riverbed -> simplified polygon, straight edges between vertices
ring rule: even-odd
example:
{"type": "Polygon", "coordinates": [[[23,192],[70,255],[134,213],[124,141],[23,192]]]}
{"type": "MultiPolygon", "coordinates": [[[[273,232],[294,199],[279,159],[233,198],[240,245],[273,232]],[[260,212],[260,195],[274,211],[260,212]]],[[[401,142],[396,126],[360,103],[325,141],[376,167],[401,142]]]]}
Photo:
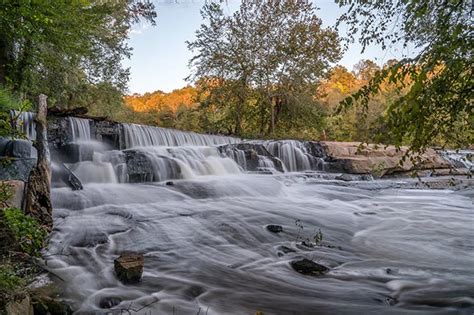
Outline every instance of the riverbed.
{"type": "Polygon", "coordinates": [[[155,183],[127,184],[85,184],[82,191],[74,191],[66,187],[53,189],[54,229],[48,249],[48,268],[59,277],[55,281],[63,287],[63,296],[79,314],[112,312],[117,315],[126,310],[134,314],[254,314],[258,311],[269,314],[472,314],[474,310],[474,190],[472,185],[442,189],[427,189],[410,179],[400,179],[344,182],[301,173],[290,173],[282,175],[239,174],[201,177],[155,183]],[[122,284],[114,275],[113,260],[126,251],[142,253],[146,259],[141,283],[130,285],[122,284]],[[320,276],[303,275],[292,269],[290,262],[305,258],[331,268],[329,272],[320,276]],[[284,231],[275,234],[267,229],[267,225],[280,225],[284,231]],[[319,242],[312,241],[319,232],[323,239],[319,242]]]}

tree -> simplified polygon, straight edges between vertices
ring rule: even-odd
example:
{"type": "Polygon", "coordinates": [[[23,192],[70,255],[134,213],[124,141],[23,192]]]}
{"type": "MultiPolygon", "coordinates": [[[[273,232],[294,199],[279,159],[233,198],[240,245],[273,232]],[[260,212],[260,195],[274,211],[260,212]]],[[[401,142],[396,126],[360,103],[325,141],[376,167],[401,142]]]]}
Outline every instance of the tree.
{"type": "Polygon", "coordinates": [[[472,24],[473,14],[471,1],[458,0],[436,1],[431,0],[391,1],[335,0],[340,6],[349,6],[346,13],[341,16],[338,23],[345,23],[349,26],[348,32],[353,40],[358,33],[363,49],[373,43],[381,45],[384,50],[394,45],[403,47],[414,46],[417,52],[413,56],[405,58],[378,72],[368,84],[343,102],[344,108],[357,103],[367,106],[370,99],[381,91],[382,83],[387,80],[409,90],[406,94],[392,102],[388,108],[386,122],[393,142],[398,145],[409,143],[413,151],[421,151],[438,140],[442,146],[448,145],[456,147],[466,146],[474,141],[473,70],[473,59],[472,48],[474,29],[472,24]]]}
{"type": "Polygon", "coordinates": [[[121,67],[121,59],[129,56],[131,50],[126,41],[131,25],[142,18],[154,24],[156,15],[153,4],[148,1],[125,0],[113,1],[48,1],[3,1],[0,7],[0,84],[8,84],[15,91],[34,98],[39,93],[49,94],[49,102],[65,105],[71,104],[75,94],[83,88],[85,84],[93,85],[103,81],[121,91],[125,89],[128,78],[128,70],[121,67]]]}
{"type": "Polygon", "coordinates": [[[201,11],[205,22],[196,33],[196,40],[188,43],[188,48],[196,54],[189,62],[194,71],[191,80],[209,78],[214,84],[209,84],[207,92],[218,107],[228,107],[224,111],[228,113],[233,124],[232,133],[239,135],[251,131],[258,130],[260,135],[276,133],[278,125],[297,129],[297,118],[306,120],[310,117],[317,121],[320,114],[318,110],[314,110],[316,103],[313,97],[314,86],[327,75],[330,65],[340,59],[341,50],[337,33],[333,30],[323,28],[321,20],[316,16],[314,5],[305,1],[284,0],[280,1],[265,1],[250,0],[243,1],[238,11],[231,16],[224,15],[220,5],[215,2],[208,2],[201,11]]]}

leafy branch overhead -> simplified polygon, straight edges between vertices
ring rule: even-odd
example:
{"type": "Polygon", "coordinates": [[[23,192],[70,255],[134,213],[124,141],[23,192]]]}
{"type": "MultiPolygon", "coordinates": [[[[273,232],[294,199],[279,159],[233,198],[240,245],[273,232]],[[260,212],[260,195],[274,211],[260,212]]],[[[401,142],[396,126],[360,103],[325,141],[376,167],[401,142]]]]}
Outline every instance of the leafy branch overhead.
{"type": "Polygon", "coordinates": [[[5,1],[0,7],[0,84],[8,84],[15,91],[34,98],[40,93],[48,94],[50,101],[65,105],[72,103],[76,93],[81,91],[85,86],[105,82],[121,91],[125,91],[129,71],[121,66],[122,59],[131,55],[131,49],[127,43],[128,33],[131,26],[142,18],[155,25],[156,13],[152,2],[131,0],[123,1],[92,1],[87,0],[70,2],[28,1],[5,1]]]}
{"type": "Polygon", "coordinates": [[[347,12],[341,16],[338,23],[348,25],[348,35],[353,41],[357,35],[364,50],[371,44],[377,44],[386,49],[396,45],[414,49],[417,53],[412,57],[407,57],[376,73],[367,85],[341,103],[345,109],[356,104],[366,107],[370,99],[379,93],[384,80],[405,88],[408,77],[410,84],[406,93],[392,102],[387,110],[386,125],[391,134],[391,142],[398,145],[408,142],[415,151],[422,150],[441,139],[442,145],[453,144],[458,148],[474,142],[474,126],[473,61],[472,46],[474,34],[472,2],[460,0],[450,1],[366,1],[358,0],[354,1],[336,0],[340,6],[349,6],[347,12]]]}

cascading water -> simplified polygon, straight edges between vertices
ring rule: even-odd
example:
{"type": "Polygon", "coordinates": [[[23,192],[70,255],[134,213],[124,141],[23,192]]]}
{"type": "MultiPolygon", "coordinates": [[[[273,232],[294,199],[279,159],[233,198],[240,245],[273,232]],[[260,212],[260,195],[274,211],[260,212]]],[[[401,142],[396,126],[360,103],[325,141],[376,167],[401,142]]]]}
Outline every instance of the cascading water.
{"type": "Polygon", "coordinates": [[[177,130],[133,124],[123,124],[123,135],[125,148],[129,148],[147,146],[208,146],[231,143],[235,143],[241,141],[237,138],[213,135],[198,134],[193,132],[186,132],[177,130]]]}
{"type": "Polygon", "coordinates": [[[90,120],[88,119],[79,118],[73,117],[69,117],[69,121],[71,130],[72,140],[73,142],[80,141],[90,141],[91,139],[90,120]]]}
{"type": "Polygon", "coordinates": [[[441,153],[446,159],[450,161],[453,166],[453,167],[462,168],[466,168],[466,169],[474,171],[474,151],[470,150],[448,150],[446,151],[442,151],[441,153]]]}
{"type": "Polygon", "coordinates": [[[322,159],[319,159],[311,155],[307,150],[303,143],[304,142],[293,140],[281,140],[277,141],[267,141],[263,142],[263,144],[271,154],[278,157],[284,164],[287,171],[292,172],[310,170],[322,170],[322,159]]]}
{"type": "MultiPolygon", "coordinates": [[[[472,271],[474,256],[472,238],[474,190],[414,190],[417,180],[377,180],[360,183],[320,179],[313,172],[295,173],[300,170],[319,170],[317,158],[310,160],[305,145],[289,141],[265,143],[285,164],[288,174],[261,175],[257,172],[244,172],[253,160],[261,168],[274,168],[276,162],[261,145],[215,145],[234,143],[234,138],[192,134],[159,128],[125,125],[123,131],[125,150],[112,150],[97,145],[87,161],[80,161],[71,166],[85,184],[83,190],[77,191],[64,187],[52,189],[54,228],[46,255],[47,267],[61,279],[62,294],[79,314],[118,314],[135,310],[140,314],[252,314],[258,311],[268,314],[329,314],[472,313],[474,309],[474,278],[472,271]],[[140,283],[125,285],[118,280],[114,271],[114,261],[121,253],[131,251],[144,254],[144,273],[140,283]],[[331,270],[323,276],[302,275],[293,269],[290,263],[303,257],[326,266],[331,270]],[[320,229],[323,238],[320,244],[314,244],[314,235],[320,229]],[[267,226],[276,224],[283,228],[279,233],[272,232],[267,226]]],[[[75,133],[76,143],[84,143],[75,133]]],[[[94,142],[91,132],[87,142],[94,142]]]]}
{"type": "Polygon", "coordinates": [[[21,131],[26,137],[26,138],[33,141],[36,140],[36,125],[35,121],[36,113],[32,112],[24,112],[12,111],[11,114],[12,119],[16,119],[16,126],[20,132],[21,131]]]}

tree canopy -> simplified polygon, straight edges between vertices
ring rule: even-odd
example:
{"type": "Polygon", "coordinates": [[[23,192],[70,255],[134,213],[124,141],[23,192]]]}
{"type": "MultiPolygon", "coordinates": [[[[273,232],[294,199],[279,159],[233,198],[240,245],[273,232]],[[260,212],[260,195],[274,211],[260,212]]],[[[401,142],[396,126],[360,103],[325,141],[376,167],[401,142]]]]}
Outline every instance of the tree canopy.
{"type": "Polygon", "coordinates": [[[89,0],[73,1],[3,1],[0,7],[0,83],[9,86],[16,92],[34,98],[40,93],[48,94],[50,101],[65,107],[78,100],[74,95],[86,93],[87,89],[99,83],[106,83],[108,88],[114,88],[119,95],[125,90],[128,77],[128,69],[124,69],[121,64],[122,59],[129,56],[131,49],[127,43],[128,32],[131,26],[142,18],[154,24],[156,16],[153,4],[148,1],[125,0],[113,1],[93,1],[89,0]]]}
{"type": "Polygon", "coordinates": [[[196,33],[196,40],[188,43],[188,48],[195,53],[189,64],[194,71],[191,80],[199,81],[203,93],[207,93],[205,106],[210,110],[220,112],[220,116],[232,127],[227,131],[239,135],[253,133],[257,130],[259,135],[274,134],[277,130],[277,126],[296,127],[300,121],[302,127],[312,124],[316,128],[318,115],[312,96],[316,85],[327,75],[331,65],[341,58],[341,49],[337,33],[332,29],[322,27],[321,19],[316,16],[314,6],[309,2],[288,0],[276,1],[266,1],[248,0],[241,3],[239,10],[230,16],[224,14],[220,4],[215,2],[208,2],[201,11],[204,21],[196,33]]]}
{"type": "Polygon", "coordinates": [[[366,107],[370,99],[380,93],[383,82],[387,80],[407,89],[406,93],[392,102],[387,110],[386,124],[391,136],[390,142],[397,144],[409,143],[413,150],[421,150],[435,143],[460,147],[473,143],[474,139],[473,51],[472,46],[474,35],[472,1],[457,0],[441,1],[426,0],[400,1],[335,0],[339,5],[348,7],[347,12],[341,16],[338,22],[348,24],[348,35],[353,40],[358,36],[363,49],[372,44],[380,44],[385,50],[395,45],[406,47],[410,45],[414,46],[417,53],[392,64],[378,72],[364,87],[343,102],[346,108],[356,103],[366,107]]]}

